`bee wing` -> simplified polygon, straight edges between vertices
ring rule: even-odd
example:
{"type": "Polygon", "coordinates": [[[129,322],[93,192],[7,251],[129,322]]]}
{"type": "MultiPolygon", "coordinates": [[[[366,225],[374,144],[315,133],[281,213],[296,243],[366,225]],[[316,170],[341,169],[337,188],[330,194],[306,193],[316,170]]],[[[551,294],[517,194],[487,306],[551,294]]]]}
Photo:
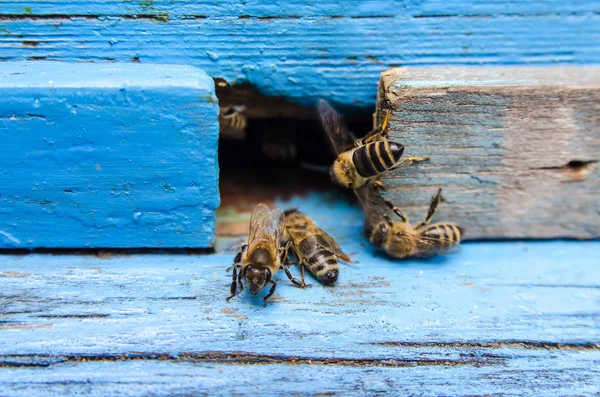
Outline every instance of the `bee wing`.
{"type": "Polygon", "coordinates": [[[317,235],[317,239],[322,246],[327,249],[331,251],[340,259],[348,263],[353,263],[348,255],[344,253],[340,245],[329,235],[324,231],[320,228],[321,234],[317,235]]]}
{"type": "Polygon", "coordinates": [[[347,128],[342,116],[338,113],[324,100],[320,99],[317,104],[317,107],[320,121],[337,155],[352,148],[356,139],[355,135],[347,128]]]}
{"type": "Polygon", "coordinates": [[[248,241],[248,245],[251,246],[258,241],[267,240],[271,242],[275,247],[279,248],[281,238],[282,238],[285,219],[283,212],[278,208],[272,209],[271,211],[267,205],[260,203],[255,208],[252,214],[250,222],[250,231],[248,241]]]}
{"type": "Polygon", "coordinates": [[[300,251],[300,242],[304,240],[314,236],[307,236],[308,233],[304,230],[291,227],[288,227],[286,231],[289,235],[293,243],[292,248],[293,252],[297,258],[297,259],[301,261],[304,253],[300,251]]]}
{"type": "Polygon", "coordinates": [[[461,246],[457,244],[451,247],[445,247],[440,244],[440,239],[422,236],[414,236],[414,238],[420,246],[419,253],[415,256],[423,258],[427,257],[431,257],[443,254],[452,254],[460,252],[462,250],[461,246]]]}
{"type": "Polygon", "coordinates": [[[371,228],[381,221],[388,212],[385,200],[372,186],[362,186],[353,190],[358,200],[365,217],[365,227],[371,228]]]}

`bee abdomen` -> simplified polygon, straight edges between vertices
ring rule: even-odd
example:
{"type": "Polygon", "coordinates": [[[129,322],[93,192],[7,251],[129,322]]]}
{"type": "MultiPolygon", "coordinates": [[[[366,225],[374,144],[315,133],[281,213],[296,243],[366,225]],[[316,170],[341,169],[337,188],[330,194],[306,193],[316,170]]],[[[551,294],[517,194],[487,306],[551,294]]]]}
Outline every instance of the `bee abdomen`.
{"type": "Polygon", "coordinates": [[[385,140],[370,143],[357,149],[353,155],[353,161],[359,174],[364,177],[371,177],[383,173],[399,161],[404,151],[404,146],[397,143],[385,140]]]}
{"type": "Polygon", "coordinates": [[[437,240],[439,247],[446,248],[450,248],[460,243],[462,238],[463,231],[460,227],[454,224],[449,224],[439,223],[430,225],[424,230],[421,233],[422,236],[437,240]]]}
{"type": "Polygon", "coordinates": [[[306,264],[308,269],[318,280],[327,285],[333,284],[337,281],[338,273],[339,273],[337,257],[331,252],[325,249],[321,249],[309,258],[306,264]]]}

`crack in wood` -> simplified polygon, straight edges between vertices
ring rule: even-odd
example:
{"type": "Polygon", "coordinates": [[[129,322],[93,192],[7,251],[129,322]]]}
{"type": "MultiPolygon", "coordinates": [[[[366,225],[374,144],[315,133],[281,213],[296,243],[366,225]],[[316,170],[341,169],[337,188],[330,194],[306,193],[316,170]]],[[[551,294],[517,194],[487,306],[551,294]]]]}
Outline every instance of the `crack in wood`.
{"type": "Polygon", "coordinates": [[[106,318],[111,316],[110,314],[102,313],[91,313],[89,314],[56,314],[38,315],[32,316],[37,318],[54,319],[66,319],[70,318],[74,319],[78,319],[101,318],[106,318]]]}
{"type": "Polygon", "coordinates": [[[444,348],[476,348],[489,349],[510,348],[534,350],[574,350],[578,351],[593,350],[600,351],[600,341],[596,342],[567,342],[563,343],[559,342],[516,340],[507,340],[505,341],[475,342],[409,342],[399,341],[395,342],[390,341],[386,342],[369,343],[374,345],[387,346],[417,348],[427,347],[444,348]]]}
{"type": "MultiPolygon", "coordinates": [[[[95,256],[102,259],[106,259],[118,256],[145,255],[200,255],[211,254],[215,252],[214,248],[163,248],[142,247],[138,248],[47,248],[25,249],[0,249],[0,255],[10,255],[19,256],[31,254],[69,255],[90,256],[95,256]]],[[[64,190],[65,193],[73,192],[70,190],[64,190]]]]}
{"type": "MultiPolygon", "coordinates": [[[[161,22],[168,22],[168,15],[159,13],[155,14],[118,14],[112,15],[90,14],[0,14],[0,21],[6,21],[29,20],[33,21],[38,20],[66,20],[77,19],[96,20],[105,18],[106,19],[117,19],[119,18],[129,20],[147,20],[161,22]]],[[[199,15],[197,16],[190,16],[191,18],[198,19],[204,19],[206,16],[199,15]]]]}
{"type": "Polygon", "coordinates": [[[551,166],[535,168],[532,168],[532,170],[561,170],[565,169],[574,171],[575,172],[580,171],[586,169],[592,165],[599,162],[599,160],[570,160],[567,164],[560,166],[551,166]]]}
{"type": "Polygon", "coordinates": [[[330,357],[311,357],[263,354],[254,354],[242,352],[189,352],[180,354],[158,353],[130,353],[114,355],[108,354],[83,354],[51,355],[26,354],[20,355],[0,355],[0,368],[29,367],[49,367],[56,364],[93,361],[98,362],[112,362],[142,360],[147,361],[198,362],[212,362],[220,364],[241,365],[266,365],[270,364],[297,365],[327,365],[357,367],[395,367],[393,368],[424,366],[478,366],[501,365],[505,364],[506,357],[495,355],[462,355],[460,359],[429,359],[425,358],[407,359],[383,358],[352,358],[330,357]]]}

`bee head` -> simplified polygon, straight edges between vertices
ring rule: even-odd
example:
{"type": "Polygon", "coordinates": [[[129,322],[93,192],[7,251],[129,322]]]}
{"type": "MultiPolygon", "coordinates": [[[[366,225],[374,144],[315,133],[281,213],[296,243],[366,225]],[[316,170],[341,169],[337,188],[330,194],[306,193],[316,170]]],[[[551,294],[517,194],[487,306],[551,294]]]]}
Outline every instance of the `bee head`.
{"type": "Polygon", "coordinates": [[[388,230],[389,225],[385,222],[380,222],[371,232],[370,236],[370,240],[373,245],[378,248],[382,247],[388,237],[388,230]]]}
{"type": "Polygon", "coordinates": [[[348,155],[345,153],[341,153],[333,164],[330,170],[330,176],[332,181],[342,186],[350,189],[354,188],[353,183],[356,178],[356,172],[351,160],[347,159],[348,155]]]}
{"type": "Polygon", "coordinates": [[[244,277],[250,291],[254,296],[263,290],[267,282],[271,280],[271,274],[270,269],[263,267],[250,264],[245,267],[244,272],[244,277]]]}
{"type": "Polygon", "coordinates": [[[336,268],[328,270],[324,275],[320,276],[320,280],[323,284],[331,286],[332,285],[336,283],[338,276],[339,272],[340,271],[336,268]]]}

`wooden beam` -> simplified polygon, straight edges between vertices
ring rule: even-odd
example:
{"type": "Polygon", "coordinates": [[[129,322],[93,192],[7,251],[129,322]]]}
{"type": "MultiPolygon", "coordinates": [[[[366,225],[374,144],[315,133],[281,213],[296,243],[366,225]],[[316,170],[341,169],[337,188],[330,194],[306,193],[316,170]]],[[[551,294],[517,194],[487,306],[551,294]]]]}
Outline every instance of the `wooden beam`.
{"type": "Polygon", "coordinates": [[[431,161],[399,169],[383,178],[388,188],[386,197],[403,208],[413,220],[419,221],[424,217],[429,201],[439,186],[444,187],[444,200],[435,219],[456,222],[467,227],[467,238],[600,238],[600,219],[598,209],[598,193],[600,189],[600,117],[600,67],[516,67],[464,67],[398,68],[383,73],[379,88],[378,108],[391,107],[390,134],[393,139],[406,145],[405,156],[431,156],[431,161]]]}
{"type": "MultiPolygon", "coordinates": [[[[600,274],[597,264],[600,242],[552,242],[466,243],[462,251],[452,256],[396,262],[377,254],[362,236],[363,215],[355,203],[332,194],[311,194],[273,203],[281,209],[299,208],[333,236],[356,263],[341,265],[337,286],[325,288],[309,276],[312,286],[305,290],[293,287],[282,272],[275,275],[278,285],[272,301],[264,309],[261,297],[253,297],[247,290],[227,303],[232,273],[226,272],[244,238],[220,240],[215,255],[50,255],[0,256],[0,395],[19,396],[68,394],[141,396],[148,395],[296,394],[374,395],[380,393],[415,395],[569,394],[586,395],[600,389],[597,362],[600,358],[600,274]]],[[[291,270],[295,276],[300,272],[295,266],[291,270]]]]}
{"type": "Polygon", "coordinates": [[[173,394],[182,387],[192,394],[202,391],[212,395],[224,390],[241,390],[248,375],[268,371],[278,375],[269,382],[255,382],[253,392],[273,389],[287,395],[293,389],[309,392],[372,390],[389,391],[406,390],[408,395],[423,392],[424,382],[428,394],[482,395],[523,390],[561,394],[566,390],[577,395],[600,388],[596,362],[600,357],[600,331],[598,327],[600,284],[596,258],[600,253],[600,243],[493,243],[465,244],[463,252],[453,257],[399,263],[372,256],[373,252],[360,237],[361,215],[358,209],[344,216],[352,219],[352,226],[330,230],[359,264],[342,265],[338,286],[327,289],[314,280],[307,291],[292,286],[282,273],[277,275],[278,287],[273,301],[264,309],[260,298],[246,292],[226,303],[231,276],[225,270],[231,263],[239,240],[225,241],[224,253],[206,256],[166,255],[144,255],[104,257],[39,255],[2,257],[0,307],[2,311],[0,367],[0,395],[39,395],[79,391],[85,378],[89,395],[110,394],[119,384],[125,395],[144,395],[150,387],[158,395],[173,394]],[[320,382],[306,382],[318,373],[320,382]]]}
{"type": "Polygon", "coordinates": [[[272,0],[238,2],[178,0],[128,1],[79,0],[34,2],[21,0],[2,1],[0,13],[0,60],[49,60],[73,62],[126,62],[186,64],[200,67],[213,77],[222,78],[231,84],[250,83],[263,95],[281,97],[305,107],[313,106],[317,98],[324,98],[337,107],[371,109],[376,98],[376,86],[380,73],[394,66],[454,64],[497,64],[600,63],[600,51],[597,38],[600,33],[599,1],[559,2],[554,0],[497,2],[492,0],[413,1],[339,1],[329,0],[312,3],[301,0],[284,2],[272,0]]]}
{"type": "Polygon", "coordinates": [[[0,248],[5,248],[182,247],[199,248],[212,246],[215,229],[215,211],[219,204],[217,150],[218,133],[218,109],[213,80],[200,70],[189,66],[124,64],[75,64],[39,62],[2,63],[0,75],[0,218],[0,248]]]}

